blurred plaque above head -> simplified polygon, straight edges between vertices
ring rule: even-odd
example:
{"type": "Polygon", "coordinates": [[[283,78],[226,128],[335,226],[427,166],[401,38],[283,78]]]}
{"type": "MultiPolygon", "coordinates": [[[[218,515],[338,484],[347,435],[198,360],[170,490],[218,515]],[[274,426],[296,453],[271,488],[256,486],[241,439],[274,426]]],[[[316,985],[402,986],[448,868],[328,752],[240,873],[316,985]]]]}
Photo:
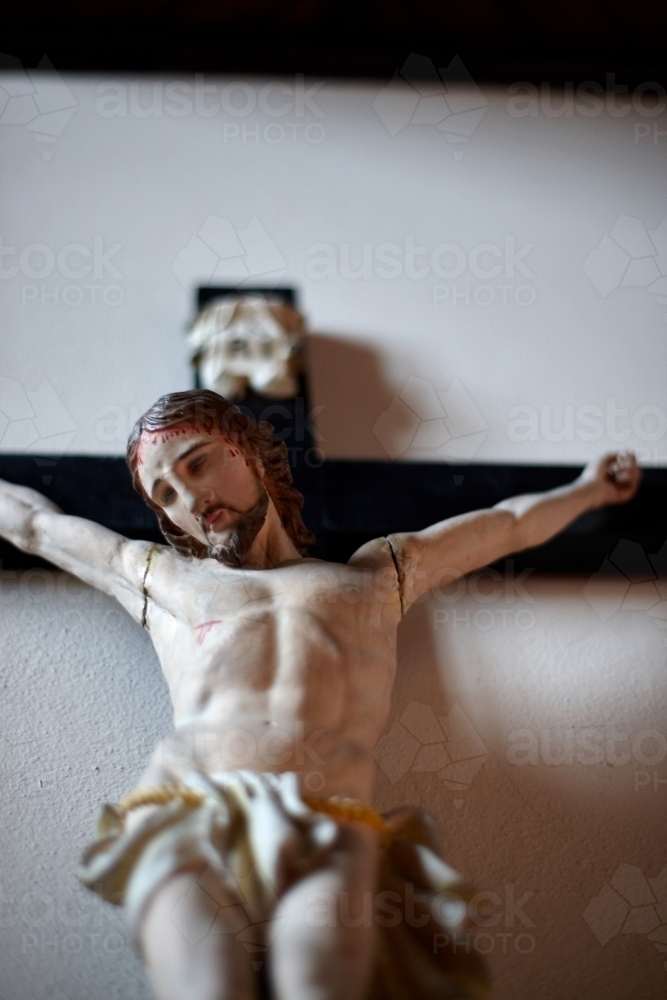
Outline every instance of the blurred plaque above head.
{"type": "Polygon", "coordinates": [[[301,388],[299,376],[304,374],[304,349],[305,327],[304,318],[295,307],[292,289],[261,290],[201,288],[198,293],[198,312],[188,334],[192,362],[199,385],[235,401],[243,400],[251,394],[267,399],[292,399],[299,395],[301,388]]]}

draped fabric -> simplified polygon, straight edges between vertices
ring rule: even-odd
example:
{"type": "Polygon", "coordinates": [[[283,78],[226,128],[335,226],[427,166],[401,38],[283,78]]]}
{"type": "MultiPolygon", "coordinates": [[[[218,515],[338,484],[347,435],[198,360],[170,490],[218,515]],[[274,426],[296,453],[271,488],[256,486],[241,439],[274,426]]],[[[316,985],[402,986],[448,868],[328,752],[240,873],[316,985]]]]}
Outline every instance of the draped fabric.
{"type": "MultiPolygon", "coordinates": [[[[125,906],[132,942],[141,955],[140,926],[146,907],[161,884],[178,871],[205,868],[202,885],[209,874],[223,882],[235,903],[220,908],[213,931],[236,934],[259,968],[269,958],[272,929],[280,917],[280,897],[294,882],[327,863],[327,856],[337,842],[340,820],[307,804],[299,794],[297,775],[237,771],[208,775],[192,770],[184,784],[202,793],[199,802],[196,796],[176,797],[152,809],[129,833],[117,806],[105,803],[97,820],[98,839],[88,847],[75,874],[87,887],[111,903],[125,906]]],[[[483,960],[477,952],[468,904],[475,890],[442,860],[442,838],[433,815],[423,809],[404,807],[381,814],[382,826],[372,918],[376,922],[374,969],[367,1000],[445,1000],[486,997],[488,980],[483,960]]],[[[267,997],[264,977],[259,994],[267,997]]]]}

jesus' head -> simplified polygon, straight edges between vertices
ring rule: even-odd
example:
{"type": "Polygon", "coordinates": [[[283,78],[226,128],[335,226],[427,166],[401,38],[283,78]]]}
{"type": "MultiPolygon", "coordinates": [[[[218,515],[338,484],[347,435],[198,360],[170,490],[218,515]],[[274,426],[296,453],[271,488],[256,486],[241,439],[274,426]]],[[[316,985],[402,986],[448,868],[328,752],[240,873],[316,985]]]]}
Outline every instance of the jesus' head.
{"type": "Polygon", "coordinates": [[[182,553],[200,558],[213,557],[229,565],[239,566],[271,516],[276,517],[298,552],[303,556],[314,539],[301,519],[302,496],[291,485],[292,479],[285,443],[274,439],[271,425],[246,416],[240,409],[212,391],[194,390],[164,395],[137,421],[128,441],[127,459],[136,489],[156,514],[165,538],[182,553]]]}

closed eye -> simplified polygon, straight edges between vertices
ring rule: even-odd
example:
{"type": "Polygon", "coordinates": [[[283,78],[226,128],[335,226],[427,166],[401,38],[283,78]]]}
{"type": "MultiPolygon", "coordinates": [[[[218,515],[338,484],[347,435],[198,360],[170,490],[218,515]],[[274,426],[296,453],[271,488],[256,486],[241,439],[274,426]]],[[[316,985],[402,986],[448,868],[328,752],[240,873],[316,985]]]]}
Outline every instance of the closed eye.
{"type": "Polygon", "coordinates": [[[170,488],[165,489],[160,497],[160,501],[163,506],[167,506],[172,502],[176,495],[174,490],[170,488]]]}
{"type": "Polygon", "coordinates": [[[197,458],[190,463],[188,467],[188,473],[194,473],[200,470],[205,464],[206,460],[206,456],[202,456],[197,458]]]}

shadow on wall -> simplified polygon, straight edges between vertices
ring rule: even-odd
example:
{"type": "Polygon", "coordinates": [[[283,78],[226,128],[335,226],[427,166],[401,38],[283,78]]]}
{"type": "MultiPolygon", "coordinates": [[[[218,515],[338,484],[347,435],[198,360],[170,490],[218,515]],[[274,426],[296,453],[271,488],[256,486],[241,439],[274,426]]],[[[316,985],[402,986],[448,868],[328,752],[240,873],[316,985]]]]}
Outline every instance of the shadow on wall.
{"type": "MultiPolygon", "coordinates": [[[[494,982],[493,996],[548,1000],[559,995],[584,999],[664,996],[667,940],[667,855],[664,849],[664,803],[667,751],[664,728],[665,650],[662,634],[645,610],[618,611],[603,619],[584,597],[585,578],[514,577],[509,571],[497,603],[482,602],[476,587],[414,605],[400,625],[398,668],[389,717],[374,754],[378,765],[373,800],[381,811],[410,803],[434,812],[444,836],[443,855],[449,863],[472,879],[477,892],[493,902],[495,913],[489,920],[474,917],[472,935],[486,955],[494,982]]],[[[614,582],[606,583],[608,610],[614,607],[614,582]]]]}
{"type": "Polygon", "coordinates": [[[493,701],[485,690],[476,691],[474,713],[467,709],[475,722],[475,727],[460,708],[461,697],[450,674],[448,654],[444,659],[435,640],[433,621],[433,601],[415,603],[400,624],[398,635],[398,666],[392,693],[390,719],[374,753],[378,766],[375,793],[388,808],[397,805],[402,791],[417,797],[420,805],[436,812],[445,804],[448,809],[462,807],[464,794],[488,757],[489,750],[480,734],[487,734],[488,725],[480,725],[480,720],[494,719],[493,701]],[[416,774],[423,783],[422,787],[414,779],[416,774]]]}
{"type": "Polygon", "coordinates": [[[411,459],[441,462],[470,462],[488,433],[489,428],[482,414],[459,380],[448,378],[446,372],[434,371],[431,380],[411,375],[400,385],[388,385],[381,371],[379,355],[371,347],[326,333],[309,335],[307,342],[308,367],[315,413],[315,422],[321,438],[319,444],[326,458],[378,460],[411,459]]]}
{"type": "Polygon", "coordinates": [[[308,368],[313,402],[318,409],[315,416],[315,422],[321,438],[319,444],[326,457],[366,458],[386,460],[389,455],[372,429],[379,417],[391,404],[395,391],[384,379],[380,369],[379,356],[372,348],[329,334],[309,334],[307,341],[308,368]]]}

